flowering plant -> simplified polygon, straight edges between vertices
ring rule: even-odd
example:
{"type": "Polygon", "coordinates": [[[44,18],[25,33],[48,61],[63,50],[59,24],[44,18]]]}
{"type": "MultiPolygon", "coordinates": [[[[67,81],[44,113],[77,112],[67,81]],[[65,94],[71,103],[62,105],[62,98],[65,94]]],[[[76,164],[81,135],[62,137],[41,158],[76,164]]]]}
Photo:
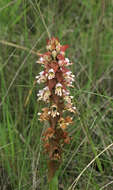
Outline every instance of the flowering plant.
{"type": "Polygon", "coordinates": [[[38,84],[43,83],[45,85],[43,89],[39,91],[37,95],[39,101],[44,101],[47,105],[47,107],[43,108],[41,113],[38,113],[40,122],[41,121],[45,121],[46,120],[48,121],[50,125],[45,131],[43,134],[44,150],[47,155],[48,155],[49,159],[48,165],[49,175],[49,180],[52,179],[61,162],[62,158],[62,149],[64,145],[64,144],[68,144],[70,142],[70,138],[68,133],[66,130],[68,125],[72,123],[72,117],[68,116],[64,116],[64,112],[68,111],[74,113],[76,112],[76,107],[74,107],[72,102],[73,96],[70,96],[70,93],[68,87],[73,87],[74,76],[75,77],[69,69],[68,66],[72,65],[68,58],[65,58],[65,52],[68,47],[68,45],[61,45],[58,39],[53,37],[51,39],[47,41],[47,52],[43,54],[40,55],[40,59],[36,62],[43,66],[44,70],[41,72],[39,74],[36,78],[38,84]]]}

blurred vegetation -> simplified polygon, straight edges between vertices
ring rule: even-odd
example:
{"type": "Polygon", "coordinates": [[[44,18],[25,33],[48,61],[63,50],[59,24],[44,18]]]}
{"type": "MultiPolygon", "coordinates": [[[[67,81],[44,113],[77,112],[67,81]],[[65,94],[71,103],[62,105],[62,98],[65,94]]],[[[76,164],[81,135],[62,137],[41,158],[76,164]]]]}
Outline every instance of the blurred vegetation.
{"type": "MultiPolygon", "coordinates": [[[[61,173],[59,177],[59,190],[67,190],[76,178],[91,161],[93,159],[113,141],[113,0],[94,0],[60,0],[54,1],[46,0],[42,1],[32,0],[0,0],[0,78],[0,156],[0,186],[1,190],[48,190],[47,179],[47,158],[43,154],[41,138],[42,132],[45,128],[45,124],[40,123],[37,118],[37,112],[41,110],[41,106],[36,100],[37,91],[42,87],[33,85],[35,77],[41,69],[40,65],[35,63],[38,58],[35,52],[44,52],[48,35],[58,37],[62,44],[69,44],[70,48],[67,51],[67,57],[75,63],[71,68],[76,77],[75,88],[70,90],[74,97],[74,102],[79,114],[75,116],[74,124],[68,129],[72,138],[71,144],[64,149],[64,156],[61,168],[61,173]]],[[[109,190],[113,190],[113,147],[106,151],[91,164],[81,176],[74,189],[79,190],[99,190],[104,189],[109,190]]]]}

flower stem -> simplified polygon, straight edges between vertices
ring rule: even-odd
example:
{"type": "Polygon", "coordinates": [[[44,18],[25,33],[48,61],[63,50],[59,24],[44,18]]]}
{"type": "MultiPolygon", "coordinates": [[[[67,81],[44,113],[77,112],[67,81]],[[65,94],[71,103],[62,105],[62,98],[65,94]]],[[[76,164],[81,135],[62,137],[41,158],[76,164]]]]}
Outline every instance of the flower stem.
{"type": "Polygon", "coordinates": [[[49,183],[49,190],[58,190],[58,175],[55,175],[51,180],[49,183]]]}

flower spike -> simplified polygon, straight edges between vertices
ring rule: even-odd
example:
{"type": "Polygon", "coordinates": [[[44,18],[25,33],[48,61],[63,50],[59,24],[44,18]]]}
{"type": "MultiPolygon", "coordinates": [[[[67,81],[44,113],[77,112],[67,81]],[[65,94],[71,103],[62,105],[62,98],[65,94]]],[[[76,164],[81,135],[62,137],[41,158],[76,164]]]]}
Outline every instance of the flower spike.
{"type": "Polygon", "coordinates": [[[46,86],[41,90],[40,89],[37,95],[39,100],[46,102],[48,106],[42,109],[42,113],[38,113],[39,120],[42,121],[48,121],[50,125],[45,131],[43,135],[44,152],[48,155],[49,161],[48,166],[49,172],[49,176],[53,177],[61,162],[62,158],[63,147],[65,144],[69,144],[70,140],[70,138],[68,132],[66,131],[68,126],[73,123],[72,118],[73,117],[67,116],[64,117],[64,112],[70,112],[74,114],[76,113],[76,108],[73,104],[72,102],[73,96],[71,96],[68,87],[73,87],[73,83],[75,79],[75,77],[69,69],[68,67],[73,64],[69,60],[66,56],[65,58],[65,53],[66,49],[70,46],[66,45],[61,45],[58,39],[59,38],[52,37],[51,39],[47,40],[47,47],[46,45],[47,52],[43,54],[42,54],[37,62],[43,66],[44,70],[41,72],[39,74],[36,78],[38,84],[42,83],[46,86]],[[57,162],[57,168],[55,165],[57,162]]]}

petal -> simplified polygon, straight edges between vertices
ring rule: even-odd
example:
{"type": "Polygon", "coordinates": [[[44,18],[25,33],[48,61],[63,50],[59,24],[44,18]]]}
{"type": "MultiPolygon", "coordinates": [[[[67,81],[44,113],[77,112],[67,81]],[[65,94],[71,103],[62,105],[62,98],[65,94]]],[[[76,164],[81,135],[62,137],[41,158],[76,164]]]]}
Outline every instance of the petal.
{"type": "Polygon", "coordinates": [[[64,60],[65,58],[62,54],[58,54],[60,55],[57,55],[57,58],[60,60],[64,60]]]}
{"type": "Polygon", "coordinates": [[[69,45],[63,45],[62,47],[61,45],[60,51],[61,51],[65,52],[68,47],[69,49],[69,45]]]}

